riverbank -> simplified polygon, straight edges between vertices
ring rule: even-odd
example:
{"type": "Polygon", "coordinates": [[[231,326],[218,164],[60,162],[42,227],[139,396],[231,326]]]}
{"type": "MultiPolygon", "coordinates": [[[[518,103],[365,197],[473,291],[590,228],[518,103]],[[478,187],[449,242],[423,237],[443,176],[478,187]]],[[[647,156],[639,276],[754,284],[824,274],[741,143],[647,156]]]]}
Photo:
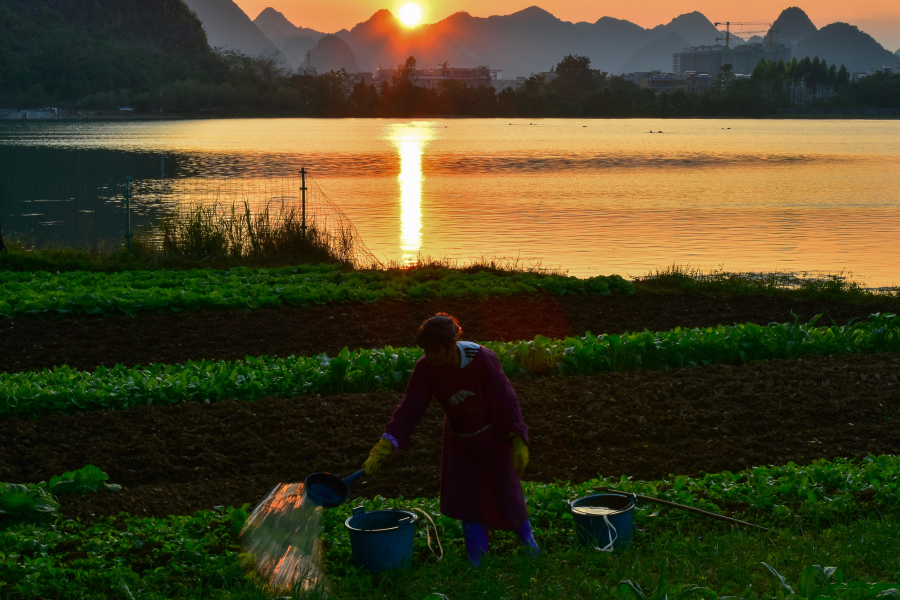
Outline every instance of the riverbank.
{"type": "MultiPolygon", "coordinates": [[[[13,121],[58,121],[62,122],[79,121],[169,121],[224,119],[330,119],[344,119],[349,118],[383,120],[381,116],[369,116],[357,117],[337,116],[333,117],[295,113],[267,111],[219,111],[207,110],[196,112],[154,112],[110,111],[78,111],[64,110],[54,114],[35,109],[0,109],[0,122],[13,121]]],[[[679,116],[657,116],[653,118],[661,121],[706,120],[727,118],[731,120],[741,120],[824,119],[844,118],[851,119],[900,120],[900,107],[894,108],[861,108],[857,109],[835,108],[778,108],[774,114],[724,117],[720,115],[700,116],[693,115],[679,116]]],[[[495,116],[438,114],[410,114],[407,119],[497,119],[495,116]]],[[[633,120],[646,119],[642,114],[627,117],[611,116],[585,116],[578,119],[594,121],[629,119],[633,120]]],[[[574,118],[570,116],[552,117],[524,117],[510,117],[516,119],[535,119],[548,120],[574,118]]]]}

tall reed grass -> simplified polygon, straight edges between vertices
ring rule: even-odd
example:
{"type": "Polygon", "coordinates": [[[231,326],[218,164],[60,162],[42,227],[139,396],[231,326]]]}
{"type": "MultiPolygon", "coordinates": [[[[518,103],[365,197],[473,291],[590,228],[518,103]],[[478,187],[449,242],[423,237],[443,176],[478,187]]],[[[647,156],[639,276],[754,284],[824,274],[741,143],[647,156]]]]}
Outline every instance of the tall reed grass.
{"type": "Polygon", "coordinates": [[[355,234],[352,228],[343,226],[331,231],[318,226],[314,221],[304,226],[302,216],[297,207],[286,207],[275,213],[268,204],[260,211],[254,213],[248,202],[244,201],[243,206],[195,205],[178,215],[161,221],[156,232],[141,242],[147,247],[144,252],[153,249],[173,258],[200,260],[245,259],[252,261],[282,260],[292,262],[331,263],[335,262],[350,266],[354,263],[355,234]]]}

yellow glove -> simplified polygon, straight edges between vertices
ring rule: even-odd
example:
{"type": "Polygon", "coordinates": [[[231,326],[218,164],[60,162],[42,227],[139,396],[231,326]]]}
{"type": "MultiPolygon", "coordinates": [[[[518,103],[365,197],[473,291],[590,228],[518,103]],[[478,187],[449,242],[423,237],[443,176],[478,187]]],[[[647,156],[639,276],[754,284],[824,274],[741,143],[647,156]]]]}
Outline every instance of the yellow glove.
{"type": "Polygon", "coordinates": [[[366,475],[372,475],[377,473],[380,469],[382,464],[386,458],[392,454],[393,450],[393,445],[386,438],[381,438],[378,442],[372,449],[369,454],[369,458],[365,461],[364,468],[366,475]]]}
{"type": "Polygon", "coordinates": [[[512,459],[513,467],[519,477],[521,478],[529,461],[529,449],[522,438],[518,435],[513,433],[509,436],[512,442],[512,459]]]}

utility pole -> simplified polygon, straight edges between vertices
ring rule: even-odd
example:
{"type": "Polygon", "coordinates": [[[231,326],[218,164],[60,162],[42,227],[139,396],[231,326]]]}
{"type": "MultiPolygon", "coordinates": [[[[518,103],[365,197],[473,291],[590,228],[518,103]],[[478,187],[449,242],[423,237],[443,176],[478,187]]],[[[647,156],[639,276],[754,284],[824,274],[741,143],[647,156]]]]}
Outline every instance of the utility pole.
{"type": "Polygon", "coordinates": [[[125,203],[126,207],[126,232],[125,236],[126,242],[126,250],[130,250],[131,236],[130,203],[130,188],[131,178],[129,174],[126,179],[125,203]]]}
{"type": "Polygon", "coordinates": [[[301,168],[300,172],[301,176],[301,228],[303,245],[305,250],[306,242],[306,193],[307,189],[306,182],[306,175],[305,168],[301,168]]]}
{"type": "Polygon", "coordinates": [[[9,253],[3,241],[2,232],[2,206],[5,186],[3,180],[0,180],[0,252],[9,253]]]}

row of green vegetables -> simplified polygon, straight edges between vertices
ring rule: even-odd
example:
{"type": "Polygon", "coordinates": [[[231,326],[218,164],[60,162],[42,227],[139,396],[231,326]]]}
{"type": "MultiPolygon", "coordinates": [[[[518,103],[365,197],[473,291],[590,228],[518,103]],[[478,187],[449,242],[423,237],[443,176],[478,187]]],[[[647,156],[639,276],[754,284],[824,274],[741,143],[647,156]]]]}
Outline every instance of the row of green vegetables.
{"type": "MultiPolygon", "coordinates": [[[[900,567],[895,558],[900,554],[900,457],[870,456],[860,460],[817,461],[804,467],[792,464],[649,482],[610,478],[592,480],[579,485],[524,483],[530,517],[543,556],[536,561],[516,549],[510,534],[492,532],[492,552],[479,570],[470,571],[465,559],[459,522],[440,515],[437,499],[359,499],[323,513],[324,563],[331,598],[464,598],[468,597],[625,598],[636,600],[697,597],[713,599],[726,596],[745,598],[897,598],[900,567]],[[599,485],[661,498],[717,512],[742,507],[736,515],[771,528],[771,532],[731,527],[681,511],[660,512],[659,505],[638,502],[635,512],[635,538],[631,547],[611,555],[579,546],[575,537],[567,502],[589,494],[599,485]],[[434,519],[446,556],[438,563],[430,553],[426,531],[417,531],[412,569],[373,576],[352,567],[352,553],[344,521],[359,504],[369,509],[422,509],[434,519]]],[[[249,505],[163,519],[119,515],[88,523],[61,518],[46,523],[20,523],[0,531],[0,595],[16,597],[209,598],[272,597],[258,588],[240,546],[239,533],[248,516],[249,505]]]]}
{"type": "Polygon", "coordinates": [[[80,469],[51,477],[49,481],[35,484],[0,483],[0,526],[23,522],[46,522],[55,520],[59,515],[59,504],[54,496],[62,494],[74,494],[83,495],[102,491],[120,491],[122,486],[108,483],[108,475],[93,465],[88,465],[80,469]]]}
{"type": "Polygon", "coordinates": [[[487,270],[472,274],[444,268],[431,268],[409,271],[344,271],[334,265],[301,266],[272,269],[237,268],[226,271],[221,270],[97,272],[18,272],[0,271],[0,316],[11,317],[52,314],[94,314],[120,312],[133,315],[139,312],[199,310],[213,308],[244,309],[271,308],[342,302],[374,302],[382,300],[504,296],[542,292],[558,295],[594,293],[633,292],[633,285],[618,275],[593,277],[582,279],[568,276],[531,274],[497,275],[487,270]]]}
{"type": "MultiPolygon", "coordinates": [[[[231,362],[206,360],[176,365],[155,364],[148,366],[99,368],[91,372],[62,367],[19,373],[0,373],[0,417],[35,417],[50,413],[124,408],[148,404],[168,405],[184,401],[213,402],[228,398],[254,400],[269,396],[291,397],[299,395],[373,391],[380,389],[403,390],[422,352],[419,348],[386,348],[370,350],[341,351],[335,358],[326,355],[280,358],[260,357],[231,362]]],[[[816,319],[807,324],[795,322],[765,326],[751,324],[616,335],[590,335],[553,340],[539,336],[530,342],[489,342],[484,345],[497,353],[507,376],[584,375],[642,369],[660,370],[715,363],[740,364],[749,361],[853,353],[871,353],[900,350],[900,317],[873,313],[868,320],[842,326],[816,327],[816,319]]]]}

